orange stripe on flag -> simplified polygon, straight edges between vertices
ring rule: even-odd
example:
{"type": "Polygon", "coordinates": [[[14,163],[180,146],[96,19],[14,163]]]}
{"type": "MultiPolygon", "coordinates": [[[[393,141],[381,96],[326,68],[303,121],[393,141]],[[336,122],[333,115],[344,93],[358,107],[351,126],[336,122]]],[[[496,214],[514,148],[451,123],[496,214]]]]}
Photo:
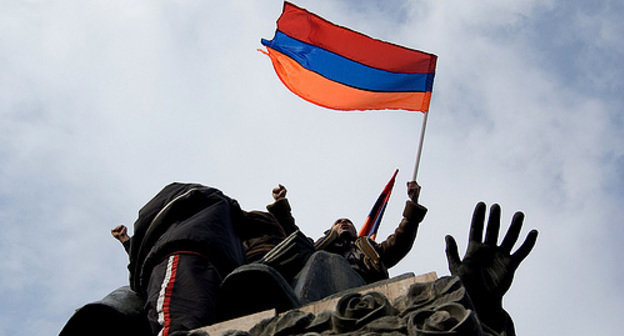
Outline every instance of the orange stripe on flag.
{"type": "Polygon", "coordinates": [[[267,48],[268,54],[271,59],[277,75],[287,88],[305,100],[327,108],[341,110],[401,109],[403,110],[427,112],[432,92],[376,92],[361,90],[332,81],[318,74],[304,68],[298,63],[289,57],[271,48],[267,48]]]}

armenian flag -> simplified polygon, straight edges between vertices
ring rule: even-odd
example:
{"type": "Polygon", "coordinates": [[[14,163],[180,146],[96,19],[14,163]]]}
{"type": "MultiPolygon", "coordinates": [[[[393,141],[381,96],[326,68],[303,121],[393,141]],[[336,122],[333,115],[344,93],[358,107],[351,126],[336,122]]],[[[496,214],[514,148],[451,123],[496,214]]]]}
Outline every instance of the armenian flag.
{"type": "Polygon", "coordinates": [[[267,48],[266,54],[270,57],[277,75],[287,88],[305,100],[324,107],[337,110],[365,110],[398,109],[427,112],[429,108],[435,71],[437,56],[376,39],[370,37],[347,28],[336,25],[286,1],[282,13],[277,22],[277,30],[272,40],[261,39],[261,43],[267,48]]]}
{"type": "Polygon", "coordinates": [[[374,240],[375,240],[378,229],[394,185],[396,176],[398,172],[398,169],[396,169],[392,177],[385,187],[375,203],[358,234],[359,237],[369,237],[374,240]]]}

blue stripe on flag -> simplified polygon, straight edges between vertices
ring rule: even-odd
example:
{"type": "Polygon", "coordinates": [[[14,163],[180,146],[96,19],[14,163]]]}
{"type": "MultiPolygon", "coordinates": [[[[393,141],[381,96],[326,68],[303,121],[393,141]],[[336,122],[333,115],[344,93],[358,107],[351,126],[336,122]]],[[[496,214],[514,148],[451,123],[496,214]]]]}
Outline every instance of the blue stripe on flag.
{"type": "Polygon", "coordinates": [[[278,51],[292,58],[305,68],[319,74],[328,79],[353,87],[365,90],[380,92],[424,92],[432,90],[434,73],[397,73],[373,68],[351,60],[316,46],[305,43],[290,37],[277,30],[274,39],[270,41],[263,39],[262,44],[278,51]]]}

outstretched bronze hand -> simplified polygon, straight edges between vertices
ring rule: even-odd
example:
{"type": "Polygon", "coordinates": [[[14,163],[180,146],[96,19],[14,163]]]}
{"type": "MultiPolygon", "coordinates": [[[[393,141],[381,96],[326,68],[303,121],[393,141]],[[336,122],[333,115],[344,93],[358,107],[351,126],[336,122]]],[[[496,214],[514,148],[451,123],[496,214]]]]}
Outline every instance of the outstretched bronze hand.
{"type": "Polygon", "coordinates": [[[512,249],[518,238],[525,215],[521,212],[516,212],[513,217],[509,228],[501,244],[497,245],[500,226],[501,207],[497,204],[491,205],[485,237],[483,240],[483,234],[486,206],[482,201],[476,205],[473,215],[470,229],[468,246],[464,258],[460,259],[456,243],[453,237],[449,235],[446,236],[446,254],[451,274],[459,276],[464,284],[475,307],[477,314],[482,321],[490,327],[499,332],[511,328],[507,334],[513,334],[513,325],[505,312],[502,307],[502,299],[504,295],[510,288],[514,274],[519,265],[523,261],[533,248],[539,233],[535,230],[530,231],[525,240],[515,253],[511,254],[512,249]]]}

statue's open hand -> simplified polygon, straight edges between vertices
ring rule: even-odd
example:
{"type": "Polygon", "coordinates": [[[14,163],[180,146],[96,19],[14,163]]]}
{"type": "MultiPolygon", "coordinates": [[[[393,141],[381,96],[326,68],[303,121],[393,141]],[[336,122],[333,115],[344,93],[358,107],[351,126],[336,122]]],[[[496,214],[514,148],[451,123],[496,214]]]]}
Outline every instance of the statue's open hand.
{"type": "Polygon", "coordinates": [[[457,248],[457,244],[452,236],[446,236],[446,253],[451,274],[459,276],[464,284],[481,319],[497,318],[502,310],[502,297],[507,292],[511,285],[515,271],[520,264],[533,248],[539,233],[535,230],[530,231],[525,240],[515,253],[511,254],[512,249],[518,238],[525,215],[521,212],[515,212],[510,226],[501,244],[497,246],[500,223],[501,210],[499,205],[495,204],[491,206],[486,234],[483,241],[483,229],[485,217],[486,205],[480,201],[475,208],[472,219],[467,250],[464,258],[460,259],[457,248]]]}

